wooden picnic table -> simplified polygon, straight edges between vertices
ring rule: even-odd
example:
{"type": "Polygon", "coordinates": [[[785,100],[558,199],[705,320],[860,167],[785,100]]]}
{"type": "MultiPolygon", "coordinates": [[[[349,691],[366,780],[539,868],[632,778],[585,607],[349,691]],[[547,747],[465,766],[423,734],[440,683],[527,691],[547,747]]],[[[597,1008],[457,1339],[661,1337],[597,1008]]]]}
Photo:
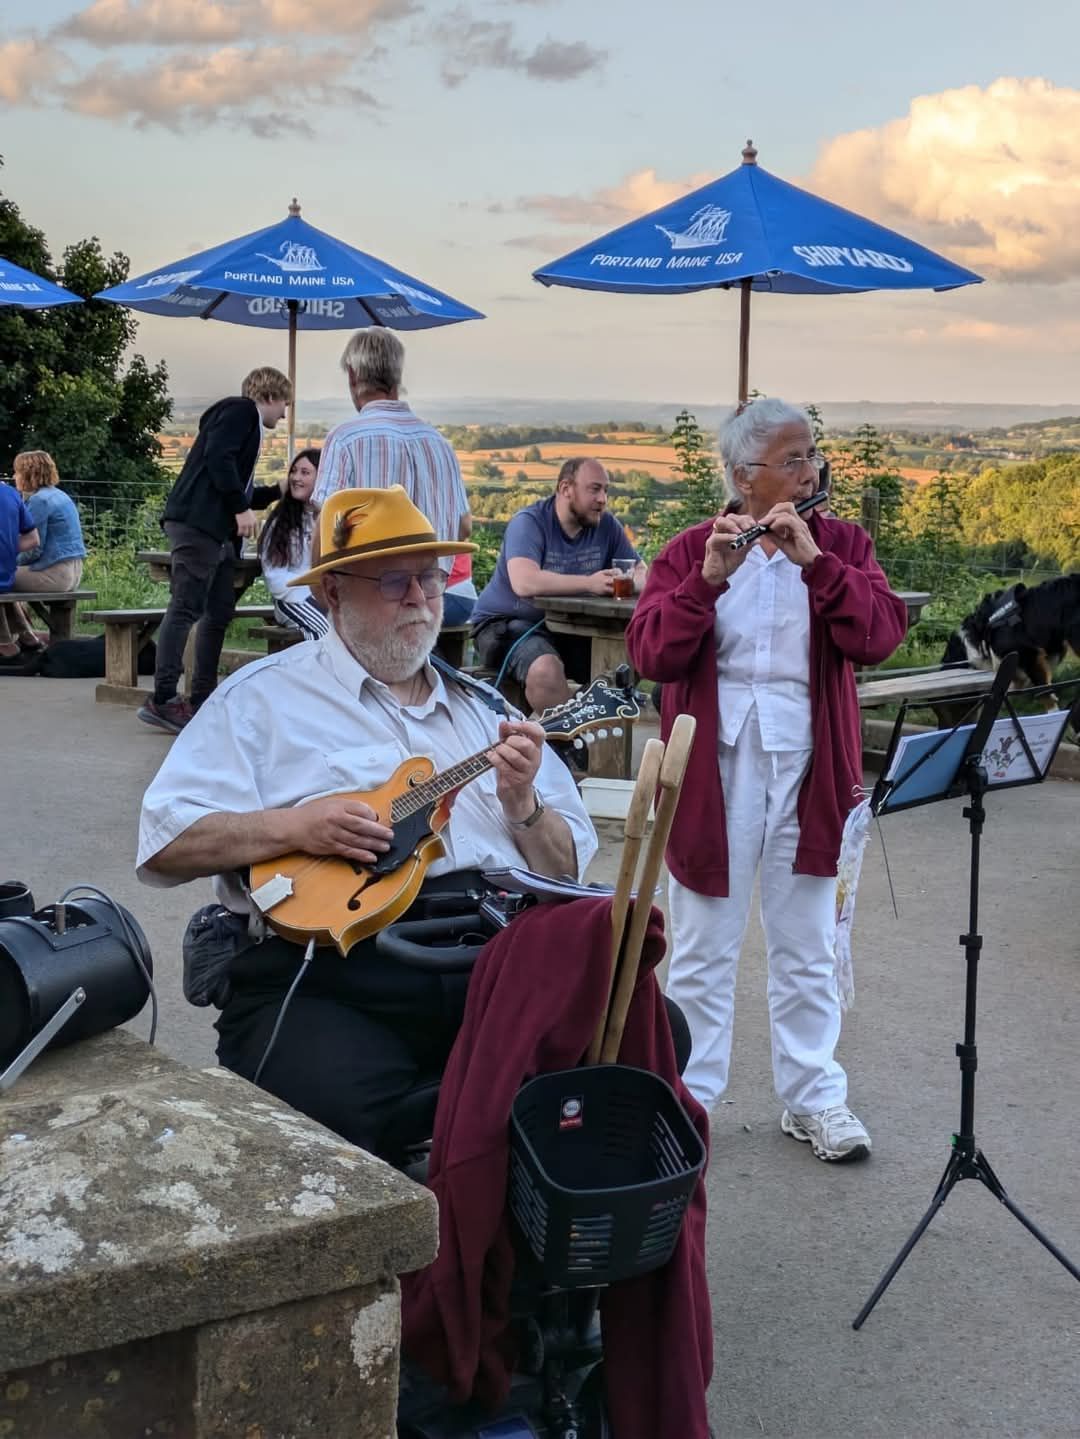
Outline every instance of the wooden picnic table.
{"type": "MultiPolygon", "coordinates": [[[[626,599],[617,599],[611,596],[563,596],[535,596],[533,603],[544,611],[546,627],[553,632],[579,636],[590,640],[590,674],[586,678],[590,681],[603,673],[612,673],[621,664],[631,665],[625,645],[625,630],[637,604],[637,596],[626,599]]],[[[589,773],[598,776],[629,778],[632,772],[631,755],[632,737],[628,731],[622,738],[595,741],[590,748],[589,773]]],[[[930,592],[897,592],[907,605],[909,627],[918,622],[923,609],[932,597],[930,592]]]]}
{"type": "MultiPolygon", "coordinates": [[[[440,633],[438,649],[448,663],[460,668],[465,659],[465,646],[469,633],[468,625],[444,626],[440,633]]],[[[257,554],[244,552],[234,562],[234,585],[238,601],[261,574],[261,561],[257,554]]],[[[171,553],[167,551],[142,551],[136,553],[136,559],[148,567],[151,577],[157,581],[168,583],[171,575],[171,553]]],[[[195,626],[193,626],[185,657],[185,676],[190,671],[189,660],[193,652],[195,626]]]]}
{"type": "MultiPolygon", "coordinates": [[[[532,602],[544,612],[546,627],[553,632],[579,636],[590,639],[590,673],[586,676],[572,676],[590,682],[601,674],[612,673],[621,665],[630,665],[625,645],[625,630],[636,604],[636,598],[618,599],[611,596],[566,596],[536,596],[532,602]]],[[[621,737],[594,740],[589,749],[589,775],[601,777],[630,778],[632,773],[632,732],[627,725],[621,737]]],[[[631,666],[634,680],[637,675],[631,666]]]]}
{"type": "Polygon", "coordinates": [[[908,614],[908,624],[909,628],[915,625],[921,617],[922,611],[934,596],[929,592],[917,592],[897,591],[898,596],[905,601],[908,614]]]}
{"type": "MultiPolygon", "coordinates": [[[[238,598],[261,576],[261,562],[257,554],[243,553],[234,561],[234,584],[238,598]]],[[[148,567],[152,579],[159,582],[169,583],[171,574],[171,552],[166,550],[136,552],[135,559],[148,567]]]]}

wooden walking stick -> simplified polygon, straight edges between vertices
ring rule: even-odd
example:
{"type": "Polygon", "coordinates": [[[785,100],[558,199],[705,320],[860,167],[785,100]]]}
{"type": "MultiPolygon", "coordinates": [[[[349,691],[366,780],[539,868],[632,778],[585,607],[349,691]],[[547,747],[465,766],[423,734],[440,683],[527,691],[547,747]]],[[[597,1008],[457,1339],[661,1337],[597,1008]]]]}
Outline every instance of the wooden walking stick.
{"type": "Polygon", "coordinates": [[[616,1063],[621,1044],[627,1013],[636,982],[642,947],[665,849],[686,770],[696,728],[696,721],[691,715],[681,714],[675,718],[666,746],[659,777],[660,794],[654,822],[637,888],[637,894],[623,947],[622,959],[608,1016],[600,1057],[600,1063],[616,1063]]]}
{"type": "Polygon", "coordinates": [[[612,943],[608,990],[597,1028],[586,1057],[586,1063],[595,1064],[598,1060],[603,1040],[633,885],[642,840],[647,830],[649,813],[658,784],[665,746],[658,738],[649,738],[644,747],[637,777],[624,824],[624,841],[619,872],[612,901],[612,943]]]}

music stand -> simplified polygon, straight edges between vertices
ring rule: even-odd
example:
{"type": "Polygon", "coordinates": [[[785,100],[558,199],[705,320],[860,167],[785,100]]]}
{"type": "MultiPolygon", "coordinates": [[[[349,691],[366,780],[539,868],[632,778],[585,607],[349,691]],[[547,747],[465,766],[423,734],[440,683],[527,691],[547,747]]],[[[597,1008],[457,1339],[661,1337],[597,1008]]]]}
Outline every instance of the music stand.
{"type": "MultiPolygon", "coordinates": [[[[958,1181],[970,1178],[980,1180],[1073,1277],[1080,1281],[1080,1271],[1014,1203],[977,1144],[974,1132],[974,1079],[977,1066],[975,1035],[978,961],[983,941],[978,931],[980,841],[985,818],[984,795],[988,789],[1042,783],[1069,721],[1075,722],[1080,702],[1051,714],[1018,716],[1008,692],[1019,662],[1016,653],[1004,658],[990,692],[976,697],[964,717],[950,729],[909,736],[901,735],[907,704],[901,705],[882,772],[870,801],[873,814],[880,815],[966,794],[969,802],[962,812],[969,821],[970,841],[969,915],[967,932],[960,937],[966,960],[964,1039],[956,1045],[961,1077],[961,1114],[959,1131],[952,1136],[952,1152],[927,1210],[852,1323],[858,1331],[958,1181]]],[[[1079,680],[1019,692],[1028,697],[1078,689],[1079,680]]]]}

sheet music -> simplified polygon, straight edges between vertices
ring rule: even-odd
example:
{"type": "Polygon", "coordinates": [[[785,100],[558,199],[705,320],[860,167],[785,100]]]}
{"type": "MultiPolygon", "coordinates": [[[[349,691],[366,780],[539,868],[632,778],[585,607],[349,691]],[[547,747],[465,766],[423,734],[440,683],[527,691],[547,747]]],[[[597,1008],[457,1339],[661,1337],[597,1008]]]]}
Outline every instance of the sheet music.
{"type": "Polygon", "coordinates": [[[566,900],[588,897],[592,898],[609,897],[614,894],[614,887],[609,885],[584,885],[570,879],[554,879],[517,866],[484,871],[484,878],[496,888],[514,893],[531,894],[542,900],[566,900]]]}
{"type": "MultiPolygon", "coordinates": [[[[892,783],[891,802],[907,804],[943,793],[957,772],[975,728],[974,724],[967,724],[950,734],[934,731],[901,736],[885,778],[892,783]]],[[[993,724],[981,757],[990,788],[1044,778],[1069,712],[1060,710],[1042,714],[1021,716],[1018,721],[1040,770],[1034,774],[1019,739],[1012,716],[999,717],[993,724]]]]}
{"type": "Polygon", "coordinates": [[[1020,716],[1019,723],[1038,768],[1038,775],[1033,774],[1031,765],[1015,732],[1014,722],[1008,717],[995,720],[982,755],[982,762],[986,769],[990,785],[1009,783],[1045,776],[1069,712],[1060,710],[1042,714],[1020,716]]]}

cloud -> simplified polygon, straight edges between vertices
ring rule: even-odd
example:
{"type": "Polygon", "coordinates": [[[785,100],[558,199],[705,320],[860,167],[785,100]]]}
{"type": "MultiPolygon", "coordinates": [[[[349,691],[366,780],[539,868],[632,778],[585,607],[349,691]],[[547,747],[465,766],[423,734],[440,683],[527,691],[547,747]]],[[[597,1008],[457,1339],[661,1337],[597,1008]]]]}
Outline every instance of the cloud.
{"type": "Polygon", "coordinates": [[[263,139],[312,130],[297,114],[300,104],[339,104],[375,106],[374,97],[343,79],[351,64],[351,57],[337,49],[300,53],[289,47],[235,47],[213,51],[180,53],[135,69],[105,60],[59,90],[65,105],[79,113],[106,119],[131,118],[139,126],[158,124],[175,130],[219,120],[242,126],[263,139]],[[284,112],[265,107],[266,97],[289,95],[290,109],[284,112]]]}
{"type": "Polygon", "coordinates": [[[600,188],[584,196],[543,194],[521,197],[516,204],[517,210],[544,215],[556,223],[570,225],[582,224],[616,226],[673,201],[708,182],[713,176],[709,173],[700,173],[680,179],[666,180],[657,175],[655,169],[650,168],[630,173],[614,186],[600,188]]]}
{"type": "Polygon", "coordinates": [[[67,62],[63,54],[39,38],[33,36],[0,42],[0,104],[30,106],[39,105],[46,101],[58,78],[65,70],[67,62]]]}
{"type": "Polygon", "coordinates": [[[541,234],[525,234],[507,238],[501,242],[506,247],[544,252],[550,252],[553,242],[549,235],[541,234]]]}
{"type": "Polygon", "coordinates": [[[984,88],[974,85],[913,98],[907,115],[876,127],[839,136],[825,144],[807,182],[811,189],[922,241],[984,275],[1002,280],[1058,283],[1080,274],[1080,176],[1075,158],[1080,151],[1080,90],[1057,86],[1044,79],[1002,77],[984,88]]]}
{"type": "Polygon", "coordinates": [[[254,41],[261,36],[334,35],[361,35],[380,22],[395,20],[416,12],[415,0],[91,0],[91,4],[59,26],[56,33],[104,48],[129,45],[190,46],[205,43],[221,45],[236,41],[254,41]]]}
{"type": "Polygon", "coordinates": [[[592,71],[599,71],[606,62],[607,52],[593,48],[584,42],[548,39],[530,50],[520,47],[512,22],[478,19],[462,6],[431,27],[430,36],[443,51],[441,72],[444,83],[451,87],[461,85],[476,69],[492,69],[518,72],[538,81],[561,82],[575,80],[592,71]]]}

